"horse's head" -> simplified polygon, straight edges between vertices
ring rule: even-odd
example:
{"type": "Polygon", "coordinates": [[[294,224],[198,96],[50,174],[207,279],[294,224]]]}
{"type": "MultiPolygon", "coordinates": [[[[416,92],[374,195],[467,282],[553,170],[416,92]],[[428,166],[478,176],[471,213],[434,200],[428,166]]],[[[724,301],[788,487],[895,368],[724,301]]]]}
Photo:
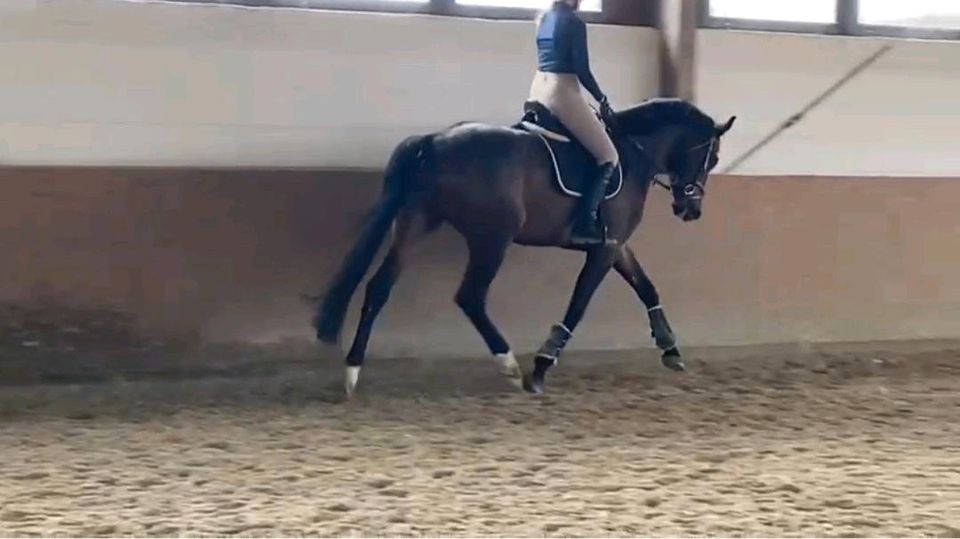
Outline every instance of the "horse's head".
{"type": "Polygon", "coordinates": [[[670,178],[669,184],[661,184],[672,192],[674,214],[685,221],[692,221],[700,218],[709,175],[719,161],[720,139],[733,127],[735,116],[723,124],[718,124],[692,104],[678,99],[654,99],[617,114],[618,129],[638,148],[642,150],[653,163],[657,174],[664,174],[670,178]]]}
{"type": "Polygon", "coordinates": [[[675,215],[686,221],[698,220],[702,214],[702,202],[706,192],[706,185],[710,173],[718,163],[721,137],[733,126],[735,115],[722,125],[709,126],[705,129],[690,129],[686,136],[681,135],[674,150],[667,155],[666,172],[671,178],[670,189],[673,196],[673,210],[675,215]]]}

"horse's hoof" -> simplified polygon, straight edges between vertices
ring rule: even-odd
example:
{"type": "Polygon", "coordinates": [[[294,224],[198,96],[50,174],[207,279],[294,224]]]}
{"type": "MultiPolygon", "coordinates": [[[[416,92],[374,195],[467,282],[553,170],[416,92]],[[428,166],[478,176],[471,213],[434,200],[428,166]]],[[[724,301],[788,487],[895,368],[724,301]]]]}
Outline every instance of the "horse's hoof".
{"type": "Polygon", "coordinates": [[[523,376],[519,369],[515,372],[503,373],[509,383],[513,386],[518,389],[523,389],[524,387],[523,376]]]}
{"type": "Polygon", "coordinates": [[[522,380],[522,386],[525,391],[534,395],[542,395],[545,391],[543,378],[536,379],[533,376],[525,375],[522,380]]]}
{"type": "Polygon", "coordinates": [[[665,351],[662,356],[661,361],[664,366],[669,369],[676,372],[682,372],[687,371],[681,355],[676,349],[665,351]]]}
{"type": "Polygon", "coordinates": [[[524,386],[522,369],[511,351],[505,354],[498,354],[497,357],[499,364],[499,370],[500,374],[507,378],[510,383],[521,390],[524,386]]]}
{"type": "Polygon", "coordinates": [[[545,388],[545,377],[550,367],[556,363],[556,358],[539,355],[535,359],[534,367],[530,375],[524,377],[524,388],[529,392],[538,395],[544,394],[545,388]]]}

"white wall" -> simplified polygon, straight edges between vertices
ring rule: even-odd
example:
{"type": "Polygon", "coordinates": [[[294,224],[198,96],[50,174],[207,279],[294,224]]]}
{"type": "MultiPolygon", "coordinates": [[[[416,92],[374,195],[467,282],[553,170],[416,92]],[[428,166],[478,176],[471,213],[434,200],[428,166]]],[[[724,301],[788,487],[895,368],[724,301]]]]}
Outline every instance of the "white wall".
{"type": "MultiPolygon", "coordinates": [[[[126,2],[117,0],[0,1],[8,5],[0,17],[0,143],[1,163],[113,164],[374,167],[384,164],[393,145],[410,133],[436,129],[464,118],[506,123],[519,119],[536,61],[531,22],[497,22],[417,16],[126,2]]],[[[656,89],[655,31],[641,28],[600,27],[591,30],[597,74],[617,103],[638,102],[656,89]]]]}
{"type": "MultiPolygon", "coordinates": [[[[432,130],[462,118],[508,123],[518,117],[534,64],[531,24],[414,16],[137,3],[114,0],[0,0],[0,164],[55,164],[376,167],[383,164],[391,147],[408,133],[432,130]]],[[[737,172],[748,174],[778,174],[958,176],[960,153],[956,149],[960,126],[960,42],[898,42],[895,50],[737,172]]],[[[879,40],[709,30],[699,33],[698,98],[706,111],[719,119],[735,113],[741,118],[722,149],[728,160],[747,148],[879,46],[879,40]]],[[[590,32],[597,76],[617,104],[632,104],[656,93],[656,33],[653,29],[593,26],[590,32]]]]}
{"type": "Polygon", "coordinates": [[[890,42],[895,48],[875,63],[745,164],[738,174],[814,174],[868,176],[960,176],[960,41],[945,42],[872,39],[709,30],[698,33],[698,101],[703,108],[718,119],[736,113],[739,119],[731,138],[722,146],[725,157],[738,155],[786,120],[883,45],[890,42]]]}

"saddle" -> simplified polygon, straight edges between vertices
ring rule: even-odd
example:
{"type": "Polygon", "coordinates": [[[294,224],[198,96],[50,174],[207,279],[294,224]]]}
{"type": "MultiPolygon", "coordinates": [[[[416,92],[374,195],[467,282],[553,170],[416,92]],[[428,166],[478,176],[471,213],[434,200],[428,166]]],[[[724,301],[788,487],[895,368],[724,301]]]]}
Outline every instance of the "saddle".
{"type": "MultiPolygon", "coordinates": [[[[585,183],[596,173],[597,167],[596,159],[556,117],[541,102],[529,101],[524,104],[524,115],[513,128],[525,131],[541,139],[553,163],[554,176],[558,190],[564,195],[577,198],[582,197],[585,183]]],[[[617,172],[608,186],[605,199],[609,200],[618,195],[623,186],[623,175],[622,166],[618,166],[617,172]]]]}

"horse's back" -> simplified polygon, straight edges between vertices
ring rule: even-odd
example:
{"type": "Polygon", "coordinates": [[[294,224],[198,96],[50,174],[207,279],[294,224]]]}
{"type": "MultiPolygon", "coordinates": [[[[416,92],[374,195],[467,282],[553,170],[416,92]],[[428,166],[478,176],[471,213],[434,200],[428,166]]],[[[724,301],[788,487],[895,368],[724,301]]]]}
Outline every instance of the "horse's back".
{"type": "Polygon", "coordinates": [[[500,149],[513,146],[523,145],[529,137],[524,131],[509,127],[478,122],[459,122],[435,134],[434,141],[438,149],[444,151],[469,150],[473,153],[483,152],[489,148],[496,148],[500,149]]]}
{"type": "Polygon", "coordinates": [[[437,160],[436,164],[441,172],[481,176],[485,183],[505,180],[507,176],[516,176],[524,171],[532,139],[527,133],[513,128],[476,122],[461,122],[433,135],[434,154],[437,160]]]}
{"type": "Polygon", "coordinates": [[[521,130],[478,122],[460,122],[433,135],[436,182],[436,208],[446,220],[458,228],[502,229],[505,234],[516,234],[525,219],[524,179],[531,169],[530,157],[535,139],[521,130]]]}

